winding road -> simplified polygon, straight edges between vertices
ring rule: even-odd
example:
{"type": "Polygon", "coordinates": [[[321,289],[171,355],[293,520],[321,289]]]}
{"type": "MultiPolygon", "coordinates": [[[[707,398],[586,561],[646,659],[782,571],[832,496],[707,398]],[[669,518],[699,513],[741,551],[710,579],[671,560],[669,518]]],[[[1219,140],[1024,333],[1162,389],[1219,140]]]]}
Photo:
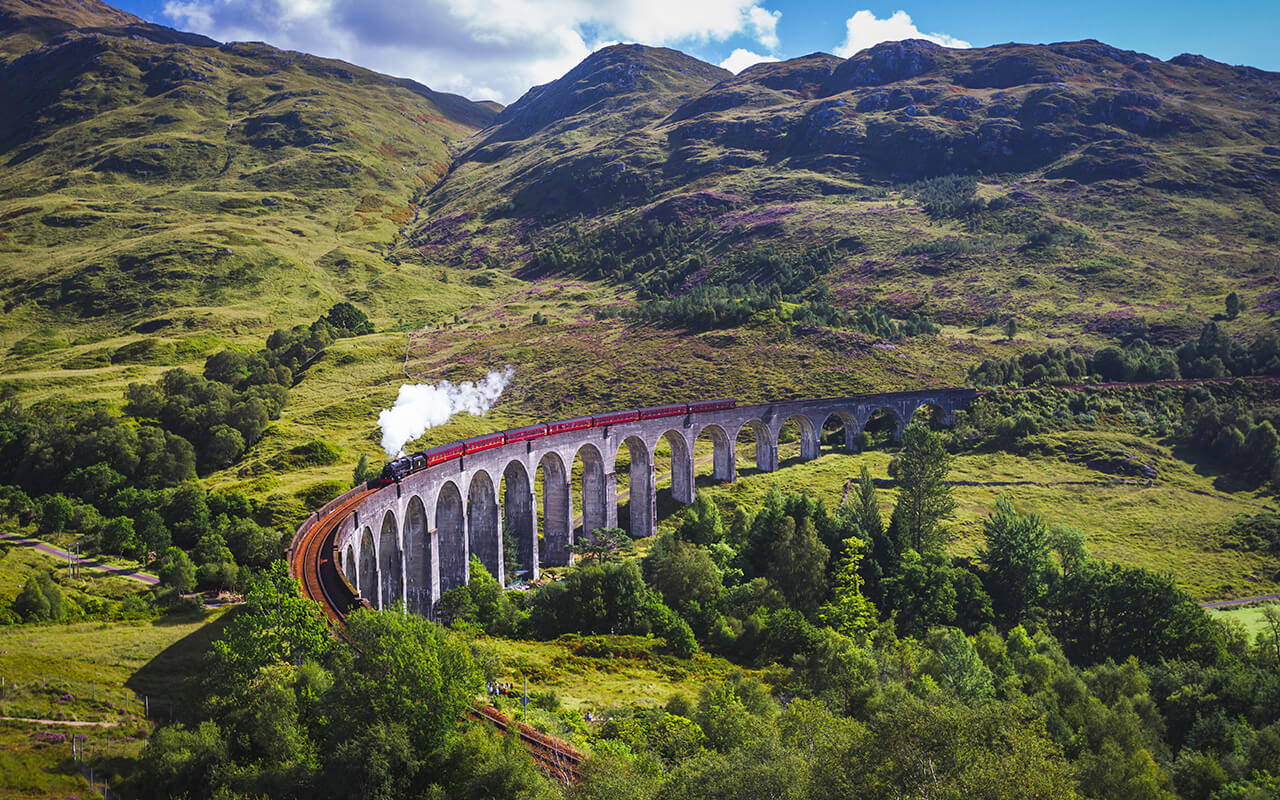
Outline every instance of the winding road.
{"type": "Polygon", "coordinates": [[[76,557],[64,550],[42,541],[6,532],[0,532],[0,541],[6,542],[29,548],[56,557],[65,562],[69,562],[111,575],[133,579],[152,586],[158,585],[159,580],[156,576],[124,567],[111,566],[90,558],[76,557]]]}

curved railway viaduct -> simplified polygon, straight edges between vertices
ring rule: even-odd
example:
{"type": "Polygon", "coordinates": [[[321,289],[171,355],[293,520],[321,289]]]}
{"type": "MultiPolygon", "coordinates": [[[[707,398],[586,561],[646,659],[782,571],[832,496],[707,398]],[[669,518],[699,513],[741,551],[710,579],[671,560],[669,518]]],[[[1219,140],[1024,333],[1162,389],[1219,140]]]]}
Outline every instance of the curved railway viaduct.
{"type": "Polygon", "coordinates": [[[371,492],[364,485],[338,498],[303,523],[294,542],[300,541],[311,526],[340,510],[325,557],[362,599],[377,609],[404,603],[411,612],[432,616],[443,592],[469,582],[469,557],[473,554],[504,584],[504,540],[516,543],[519,565],[535,580],[541,564],[568,565],[575,536],[575,507],[580,509],[583,530],[617,526],[618,504],[615,465],[626,450],[630,532],[637,537],[653,535],[656,523],[655,451],[664,438],[671,451],[673,500],[691,504],[695,493],[694,443],[703,436],[713,443],[713,478],[726,483],[736,479],[736,443],[741,430],[750,429],[754,435],[756,468],[767,473],[778,469],[778,438],[788,421],[799,425],[801,458],[818,458],[823,427],[834,417],[842,422],[846,449],[854,450],[856,437],[876,412],[885,411],[893,421],[895,439],[918,409],[931,406],[942,424],[947,424],[978,395],[974,389],[932,390],[770,403],[592,428],[513,443],[426,468],[371,492]],[[581,462],[581,491],[572,491],[575,460],[581,462]],[[537,504],[542,504],[543,527],[540,550],[537,504]]]}

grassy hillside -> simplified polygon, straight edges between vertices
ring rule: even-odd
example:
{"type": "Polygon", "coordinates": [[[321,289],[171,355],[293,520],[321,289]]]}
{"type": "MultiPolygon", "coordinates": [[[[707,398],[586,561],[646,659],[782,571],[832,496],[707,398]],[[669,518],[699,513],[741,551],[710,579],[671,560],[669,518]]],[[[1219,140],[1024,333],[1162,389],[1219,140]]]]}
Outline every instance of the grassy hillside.
{"type": "MultiPolygon", "coordinates": [[[[341,297],[363,303],[384,324],[417,313],[409,297],[430,285],[436,273],[413,267],[402,269],[382,257],[401,225],[414,218],[413,193],[437,180],[448,167],[451,143],[488,122],[494,108],[339,62],[254,44],[223,45],[197,36],[178,41],[167,28],[133,26],[67,29],[4,64],[0,74],[0,102],[9,110],[0,124],[0,278],[5,300],[0,322],[0,346],[9,347],[33,330],[55,329],[73,340],[134,331],[183,336],[209,328],[225,333],[307,318],[341,297]]],[[[8,43],[36,24],[39,7],[9,5],[0,25],[8,43]]]]}

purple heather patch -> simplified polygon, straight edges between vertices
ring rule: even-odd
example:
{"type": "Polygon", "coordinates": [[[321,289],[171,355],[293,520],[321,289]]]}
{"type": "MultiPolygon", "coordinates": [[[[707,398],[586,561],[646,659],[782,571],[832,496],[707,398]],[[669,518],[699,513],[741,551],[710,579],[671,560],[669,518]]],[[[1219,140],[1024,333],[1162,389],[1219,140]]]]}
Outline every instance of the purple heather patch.
{"type": "Polygon", "coordinates": [[[1275,289],[1260,296],[1257,302],[1253,307],[1253,311],[1261,313],[1271,313],[1280,312],[1280,289],[1275,289]]]}

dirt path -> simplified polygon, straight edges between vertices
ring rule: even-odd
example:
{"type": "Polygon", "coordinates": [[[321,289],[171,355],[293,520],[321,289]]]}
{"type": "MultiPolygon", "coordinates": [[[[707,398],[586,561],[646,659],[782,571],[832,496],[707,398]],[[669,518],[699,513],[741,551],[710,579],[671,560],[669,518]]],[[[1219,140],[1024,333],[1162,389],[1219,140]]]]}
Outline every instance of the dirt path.
{"type": "Polygon", "coordinates": [[[66,561],[70,560],[78,565],[113,575],[134,579],[149,585],[156,585],[160,582],[156,576],[141,572],[134,571],[124,567],[114,567],[92,559],[84,558],[76,558],[66,551],[41,541],[6,532],[0,532],[0,540],[31,548],[66,561]]]}

